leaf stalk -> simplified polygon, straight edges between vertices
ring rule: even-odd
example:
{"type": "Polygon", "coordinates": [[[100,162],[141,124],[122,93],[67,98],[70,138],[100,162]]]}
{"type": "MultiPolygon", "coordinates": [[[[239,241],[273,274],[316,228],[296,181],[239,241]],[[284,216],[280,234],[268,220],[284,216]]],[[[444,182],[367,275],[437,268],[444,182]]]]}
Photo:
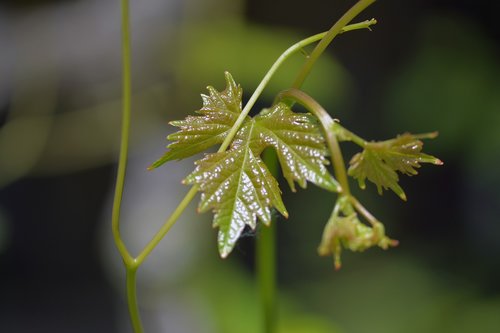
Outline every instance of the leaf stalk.
{"type": "MultiPolygon", "coordinates": [[[[294,88],[300,88],[316,62],[327,47],[337,35],[341,33],[344,28],[359,14],[370,5],[376,1],[374,0],[360,0],[343,15],[330,29],[317,45],[310,55],[300,71],[292,86],[294,88]]],[[[375,24],[377,20],[373,20],[375,24]]]]}
{"type": "Polygon", "coordinates": [[[326,140],[331,154],[331,158],[334,169],[335,176],[339,182],[341,187],[339,191],[342,195],[350,196],[350,189],[344,161],[342,154],[336,135],[332,130],[335,123],[334,121],[323,107],[310,96],[304,92],[295,88],[291,88],[281,92],[278,95],[275,102],[280,102],[288,99],[298,103],[306,108],[310,112],[316,116],[322,125],[326,140]]]}

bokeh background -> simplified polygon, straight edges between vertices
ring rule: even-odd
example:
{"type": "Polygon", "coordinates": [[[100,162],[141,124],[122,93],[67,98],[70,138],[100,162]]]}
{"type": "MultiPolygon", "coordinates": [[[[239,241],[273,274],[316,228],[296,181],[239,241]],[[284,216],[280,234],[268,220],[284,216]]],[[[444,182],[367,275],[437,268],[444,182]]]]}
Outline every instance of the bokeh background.
{"type": "MultiPolygon", "coordinates": [[[[375,248],[362,254],[345,253],[343,270],[335,272],[330,258],[317,257],[316,249],[335,196],[313,187],[295,194],[282,187],[291,218],[278,220],[278,245],[281,331],[289,333],[498,332],[500,325],[500,73],[500,2],[490,0],[378,1],[357,19],[378,18],[374,31],[356,31],[339,37],[314,69],[304,88],[347,127],[369,139],[385,139],[406,131],[418,133],[439,130],[439,138],[425,143],[425,150],[445,161],[444,167],[423,166],[418,177],[401,179],[409,200],[403,203],[391,192],[378,196],[373,185],[358,193],[369,209],[385,222],[388,234],[400,241],[400,246],[387,252],[375,248]]],[[[119,140],[120,118],[120,1],[84,0],[13,0],[0,2],[0,332],[130,332],[123,283],[124,272],[111,238],[110,215],[119,140]]],[[[181,118],[199,107],[207,84],[223,90],[223,72],[228,69],[242,85],[246,99],[277,56],[291,44],[307,36],[327,29],[355,1],[223,0],[132,0],[134,106],[129,170],[121,222],[125,240],[134,254],[141,249],[188,190],[180,181],[192,167],[193,159],[174,163],[150,173],[145,168],[164,152],[165,136],[173,130],[166,122],[181,118]]],[[[258,233],[248,231],[228,260],[219,260],[209,214],[197,215],[193,204],[139,272],[139,298],[147,332],[259,333],[261,320],[254,276],[254,243],[258,233]]],[[[280,71],[262,97],[259,107],[268,106],[277,92],[288,87],[305,56],[297,55],[280,71]]],[[[351,156],[356,150],[347,143],[344,151],[351,156]]]]}

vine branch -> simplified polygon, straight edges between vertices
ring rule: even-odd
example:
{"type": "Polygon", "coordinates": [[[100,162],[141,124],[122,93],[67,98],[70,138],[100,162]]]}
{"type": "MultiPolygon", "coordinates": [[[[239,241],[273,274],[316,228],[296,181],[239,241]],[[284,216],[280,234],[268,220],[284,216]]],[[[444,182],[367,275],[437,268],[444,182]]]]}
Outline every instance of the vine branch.
{"type": "Polygon", "coordinates": [[[341,33],[343,28],[347,26],[350,21],[351,21],[360,13],[370,5],[376,1],[374,0],[360,0],[343,15],[330,29],[317,45],[308,58],[306,62],[303,66],[298,75],[292,86],[294,88],[300,88],[312,69],[315,63],[327,47],[337,35],[341,33]]]}
{"type": "Polygon", "coordinates": [[[304,92],[295,88],[292,88],[279,93],[275,102],[283,101],[288,99],[298,103],[304,107],[318,118],[323,128],[327,144],[331,152],[331,158],[334,169],[335,175],[341,186],[341,193],[348,196],[350,195],[350,191],[347,174],[344,161],[336,135],[332,130],[335,123],[334,121],[323,107],[311,97],[304,92]]]}
{"type": "Polygon", "coordinates": [[[120,224],[119,226],[121,205],[123,194],[127,163],[128,153],[130,124],[131,112],[131,92],[130,39],[129,6],[128,0],[121,0],[122,36],[122,71],[123,75],[122,82],[122,117],[121,138],[119,158],[113,206],[112,215],[112,230],[114,239],[119,252],[126,264],[132,263],[133,259],[126,247],[120,235],[120,224]]]}
{"type": "Polygon", "coordinates": [[[113,207],[112,216],[112,230],[115,243],[124,263],[126,271],[126,280],[127,300],[132,327],[136,333],[142,333],[143,331],[137,300],[136,285],[136,274],[138,266],[136,261],[130,254],[121,237],[120,230],[120,213],[124,187],[128,155],[131,109],[131,62],[130,21],[129,4],[128,0],[121,0],[122,51],[122,70],[123,74],[122,83],[122,121],[120,151],[113,207]]]}

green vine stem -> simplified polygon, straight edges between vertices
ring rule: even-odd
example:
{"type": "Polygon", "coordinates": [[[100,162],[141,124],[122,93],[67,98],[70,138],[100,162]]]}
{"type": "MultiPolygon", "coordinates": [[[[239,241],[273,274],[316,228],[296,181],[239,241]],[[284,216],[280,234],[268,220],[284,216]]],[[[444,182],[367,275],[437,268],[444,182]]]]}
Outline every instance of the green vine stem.
{"type": "Polygon", "coordinates": [[[376,1],[374,0],[360,0],[343,15],[330,29],[317,45],[310,55],[300,71],[297,77],[292,86],[294,88],[300,88],[312,69],[315,63],[327,47],[337,35],[341,33],[343,28],[349,24],[354,18],[370,5],[376,1]]]}
{"type": "Polygon", "coordinates": [[[123,194],[127,163],[128,153],[130,127],[131,109],[131,90],[130,39],[129,6],[128,0],[121,0],[122,37],[122,71],[123,75],[122,82],[122,119],[121,138],[119,159],[112,214],[112,228],[114,240],[121,256],[126,264],[130,264],[133,260],[121,237],[119,225],[121,204],[123,194]]]}
{"type": "Polygon", "coordinates": [[[269,226],[262,226],[256,241],[256,272],[259,291],[260,296],[261,310],[263,321],[263,333],[273,333],[277,331],[278,315],[276,279],[276,224],[274,218],[269,226]]]}
{"type": "MultiPolygon", "coordinates": [[[[276,237],[274,229],[261,231],[261,239],[257,243],[257,274],[259,283],[264,314],[264,333],[274,333],[277,329],[276,283],[275,268],[276,237]]],[[[293,88],[300,88],[313,66],[315,62],[337,34],[351,30],[367,28],[370,29],[370,25],[375,24],[376,20],[374,19],[357,24],[347,26],[348,23],[375,0],[361,0],[342,16],[342,18],[334,24],[332,28],[327,32],[316,36],[321,36],[321,40],[308,58],[293,84],[293,88]]],[[[335,168],[337,180],[338,179],[345,194],[350,194],[349,185],[342,155],[335,135],[331,130],[333,125],[333,121],[326,111],[314,100],[297,89],[289,90],[290,95],[297,94],[300,100],[305,99],[301,102],[313,102],[312,107],[319,112],[315,115],[321,120],[322,119],[329,147],[332,152],[332,164],[339,166],[335,168]]],[[[265,85],[274,72],[272,70],[275,65],[280,63],[278,59],[254,93],[260,93],[259,89],[262,84],[262,90],[265,85]]],[[[235,124],[236,129],[232,135],[234,135],[246,116],[243,111],[242,114],[235,124]]],[[[267,162],[272,165],[277,163],[275,155],[274,157],[269,157],[267,162]]],[[[284,57],[299,42],[287,50],[281,57],[284,57]]],[[[223,144],[229,145],[228,137],[232,134],[230,133],[223,144]]],[[[253,105],[248,102],[249,107],[248,112],[253,105]]],[[[275,223],[272,223],[271,228],[275,228],[275,223]]],[[[284,92],[282,96],[285,97],[288,92],[284,92]]]]}
{"type": "MultiPolygon", "coordinates": [[[[381,222],[372,215],[355,197],[351,195],[351,196],[348,197],[349,201],[353,206],[356,210],[358,212],[370,223],[373,227],[381,225],[381,222]]],[[[397,245],[397,243],[393,243],[393,247],[397,245]]],[[[397,242],[398,241],[392,240],[393,242],[397,242]]]]}
{"type": "Polygon", "coordinates": [[[342,141],[351,141],[356,144],[362,148],[365,148],[368,142],[362,138],[340,125],[338,122],[334,122],[333,126],[331,128],[332,132],[342,141]]]}
{"type": "MultiPolygon", "coordinates": [[[[318,118],[323,129],[330,153],[335,174],[341,186],[341,190],[330,219],[326,228],[328,228],[331,222],[333,217],[338,216],[340,210],[344,209],[344,214],[352,214],[352,207],[368,221],[374,230],[373,235],[373,239],[377,244],[383,248],[390,246],[398,246],[398,241],[390,239],[386,237],[379,239],[380,235],[385,235],[383,224],[379,221],[351,194],[348,181],[347,173],[342,153],[337,138],[339,131],[346,130],[342,134],[343,136],[352,135],[347,138],[357,142],[364,147],[368,142],[341,127],[338,123],[334,121],[322,106],[311,97],[302,91],[292,88],[279,93],[275,102],[281,102],[287,100],[298,103],[303,106],[310,112],[318,118]],[[345,204],[345,199],[352,206],[349,209],[345,204]],[[346,213],[346,208],[350,211],[346,213]]],[[[340,252],[334,252],[334,263],[336,270],[340,269],[340,252]]],[[[321,255],[322,253],[324,249],[319,249],[321,255]]]]}
{"type": "MultiPolygon", "coordinates": [[[[193,186],[161,228],[145,246],[135,259],[128,250],[121,236],[120,229],[120,213],[127,165],[131,111],[131,89],[132,85],[131,74],[130,19],[129,0],[121,0],[122,50],[122,69],[123,73],[122,84],[122,121],[120,150],[112,214],[112,230],[115,243],[124,263],[126,270],[126,285],[129,310],[133,328],[136,333],[142,333],[143,331],[137,300],[136,283],[136,273],[140,266],[172,227],[195,196],[198,190],[198,186],[193,186]]],[[[295,89],[299,87],[307,76],[314,63],[326,47],[336,35],[345,32],[360,29],[368,29],[377,21],[373,19],[350,25],[346,25],[360,12],[375,0],[361,0],[350,10],[327,32],[318,34],[305,39],[291,46],[273,64],[245,106],[236,122],[220,147],[219,152],[226,150],[241,125],[272,77],[283,63],[291,56],[314,42],[321,41],[312,52],[294,84],[295,89]]],[[[272,263],[273,270],[261,279],[268,293],[266,316],[275,318],[275,285],[274,259],[264,262],[267,270],[272,263]]],[[[262,253],[266,253],[266,259],[270,251],[274,251],[274,229],[269,229],[268,239],[264,243],[262,253]]],[[[270,323],[274,319],[266,318],[269,333],[275,331],[276,323],[270,323]]]]}
{"type": "MultiPolygon", "coordinates": [[[[276,102],[290,99],[298,103],[304,107],[318,118],[324,130],[327,143],[331,153],[331,157],[334,168],[335,174],[342,188],[340,195],[346,198],[355,209],[359,213],[374,227],[383,228],[383,225],[351,194],[345,165],[337,138],[338,131],[346,131],[342,134],[363,147],[368,143],[358,136],[342,127],[335,121],[330,116],[322,106],[311,97],[302,91],[292,88],[279,93],[276,102]]],[[[434,133],[421,135],[421,137],[432,137],[434,133]]],[[[397,241],[391,240],[391,245],[396,247],[397,241]]]]}
{"type": "Polygon", "coordinates": [[[303,106],[309,111],[316,116],[322,125],[328,146],[331,152],[331,158],[334,169],[335,175],[341,186],[341,194],[343,195],[350,196],[350,191],[347,174],[344,161],[336,135],[332,130],[332,128],[335,122],[334,121],[323,107],[311,97],[304,92],[295,88],[292,88],[279,93],[275,102],[280,102],[284,100],[291,100],[298,103],[303,106]]]}
{"type": "MultiPolygon", "coordinates": [[[[241,125],[270,80],[282,64],[292,55],[300,51],[305,47],[315,42],[324,40],[330,33],[330,31],[317,34],[300,41],[290,47],[284,52],[280,56],[274,63],[268,71],[250,98],[219,149],[219,152],[226,150],[241,125]]],[[[334,36],[340,33],[362,29],[370,29],[370,26],[377,23],[376,19],[373,19],[346,26],[343,26],[336,32],[334,36]]],[[[312,54],[308,58],[308,63],[316,50],[316,47],[312,54]]],[[[294,83],[294,88],[299,88],[303,81],[296,87],[294,83]]],[[[300,78],[304,69],[299,74],[300,78]]],[[[320,57],[318,53],[315,58],[320,57]]],[[[307,77],[308,73],[303,76],[307,77]]]]}
{"type": "MultiPolygon", "coordinates": [[[[263,333],[270,333],[276,332],[278,322],[276,278],[277,273],[276,264],[276,225],[274,217],[269,226],[262,225],[256,241],[256,262],[257,280],[259,288],[261,306],[261,310],[263,314],[263,333]]],[[[268,149],[264,151],[263,159],[271,173],[276,177],[279,169],[277,157],[274,151],[268,149]]]]}
{"type": "Polygon", "coordinates": [[[138,267],[136,266],[134,267],[126,266],[126,280],[127,298],[129,309],[129,313],[131,320],[132,325],[134,332],[138,333],[142,333],[143,331],[142,323],[140,317],[140,313],[137,298],[137,293],[136,289],[137,283],[136,278],[137,280],[137,271],[138,267]]]}
{"type": "Polygon", "coordinates": [[[127,166],[131,111],[131,72],[130,21],[129,4],[128,0],[121,0],[122,47],[123,84],[122,89],[123,98],[122,105],[122,122],[120,152],[112,215],[112,230],[115,243],[124,263],[126,271],[126,280],[127,300],[131,322],[135,333],[142,333],[143,331],[137,300],[136,285],[136,274],[138,266],[136,261],[130,254],[120,235],[120,212],[127,166]]]}

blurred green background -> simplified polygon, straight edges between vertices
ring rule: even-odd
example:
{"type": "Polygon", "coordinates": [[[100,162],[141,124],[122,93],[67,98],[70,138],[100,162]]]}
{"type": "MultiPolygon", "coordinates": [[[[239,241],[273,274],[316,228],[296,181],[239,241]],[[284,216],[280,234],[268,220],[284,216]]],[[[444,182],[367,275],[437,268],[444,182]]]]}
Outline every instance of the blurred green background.
{"type": "MultiPolygon", "coordinates": [[[[344,254],[342,271],[334,272],[331,259],[317,257],[316,249],[335,196],[313,187],[295,194],[281,186],[291,218],[278,220],[278,244],[281,333],[499,332],[500,322],[500,82],[500,29],[497,23],[500,2],[483,0],[379,1],[359,17],[359,21],[374,17],[380,22],[370,31],[356,31],[339,37],[314,69],[304,88],[348,128],[368,139],[386,139],[409,130],[415,133],[439,130],[439,138],[425,143],[425,150],[445,161],[444,167],[423,166],[418,177],[401,179],[409,202],[401,202],[392,192],[378,196],[373,185],[357,193],[368,208],[385,223],[388,234],[401,242],[399,247],[386,251],[373,249],[361,254],[344,254]]],[[[14,0],[0,2],[0,332],[130,332],[124,293],[123,269],[111,238],[110,213],[119,142],[121,73],[119,1],[92,0],[14,0]]],[[[224,0],[132,0],[134,106],[130,158],[123,212],[123,234],[133,253],[140,250],[188,190],[179,182],[192,168],[193,159],[173,163],[151,173],[145,168],[164,152],[165,136],[173,130],[166,122],[183,117],[199,107],[207,84],[223,90],[225,69],[231,72],[248,97],[274,60],[292,43],[328,28],[355,1],[224,0]]],[[[259,231],[246,233],[229,259],[219,260],[209,214],[196,215],[194,203],[139,272],[139,298],[147,332],[259,333],[261,319],[254,277],[254,243],[259,231]]],[[[259,107],[268,107],[277,92],[289,87],[305,55],[297,55],[282,68],[263,95],[259,107]]],[[[356,150],[347,143],[344,148],[348,159],[356,150]]]]}

